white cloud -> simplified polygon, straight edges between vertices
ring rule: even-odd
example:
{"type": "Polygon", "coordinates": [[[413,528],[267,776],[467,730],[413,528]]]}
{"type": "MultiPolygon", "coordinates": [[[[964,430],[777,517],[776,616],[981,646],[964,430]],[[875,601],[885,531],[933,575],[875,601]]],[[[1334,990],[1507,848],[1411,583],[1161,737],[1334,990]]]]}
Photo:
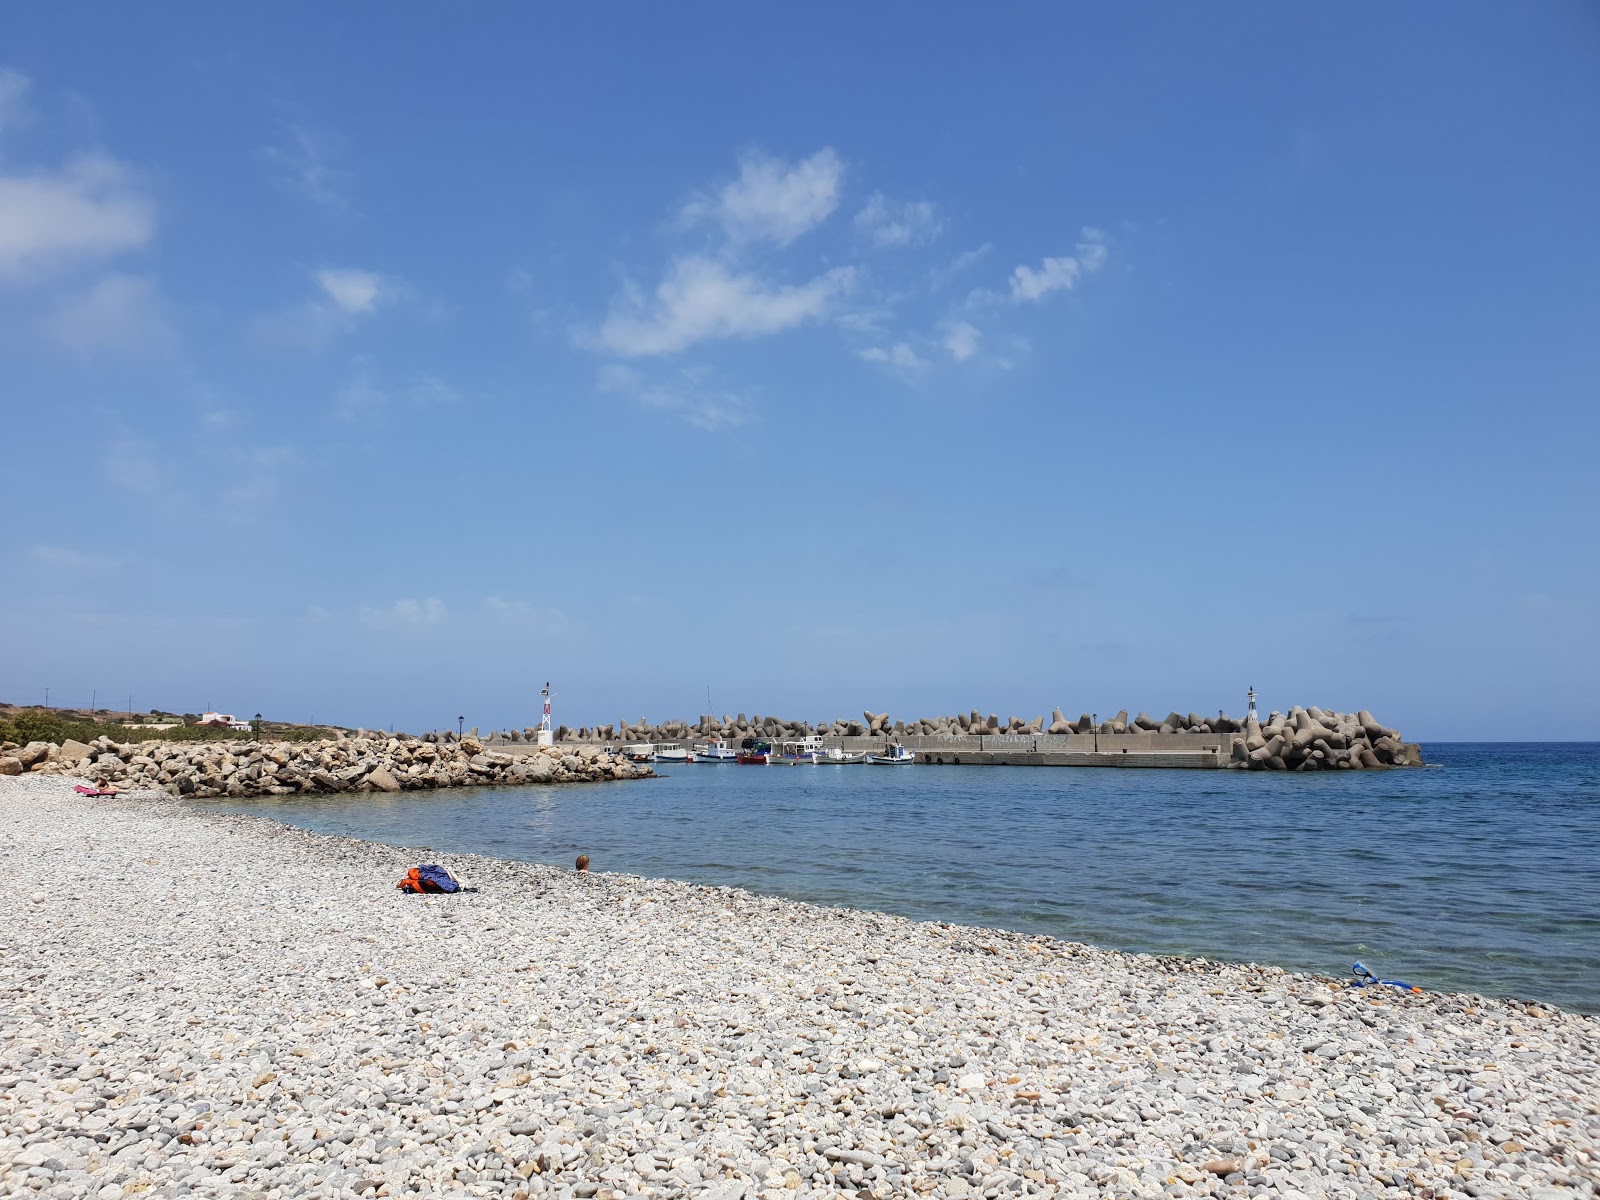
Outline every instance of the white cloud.
{"type": "Polygon", "coordinates": [[[976,327],[965,321],[948,322],[943,328],[944,334],[943,345],[956,361],[964,361],[972,357],[977,353],[982,335],[976,327]]]}
{"type": "Polygon", "coordinates": [[[172,348],[173,335],[164,315],[158,289],[150,278],[122,275],[111,275],[99,280],[86,291],[69,299],[44,320],[44,331],[51,339],[72,350],[82,353],[98,351],[159,352],[172,348]]]}
{"type": "Polygon", "coordinates": [[[387,628],[417,627],[438,624],[445,618],[446,610],[444,603],[434,597],[420,601],[404,597],[385,607],[361,607],[358,614],[361,622],[374,627],[387,628]]]}
{"type": "Polygon", "coordinates": [[[607,364],[597,373],[597,385],[600,391],[627,397],[644,408],[667,413],[709,433],[741,426],[752,421],[751,405],[746,397],[714,386],[710,369],[702,368],[681,370],[667,381],[651,381],[635,368],[619,364],[607,364]]]}
{"type": "Polygon", "coordinates": [[[859,356],[864,360],[884,365],[902,373],[909,374],[923,370],[929,365],[925,359],[921,358],[909,344],[901,341],[886,349],[882,347],[872,347],[859,352],[859,356]]]}
{"type": "Polygon", "coordinates": [[[27,76],[11,68],[0,68],[0,134],[4,134],[8,129],[21,127],[29,122],[31,115],[27,102],[30,80],[27,76]]]}
{"type": "Polygon", "coordinates": [[[351,176],[336,165],[334,152],[322,137],[301,124],[291,123],[285,127],[285,138],[282,144],[264,148],[261,156],[278,171],[280,177],[288,186],[319,206],[334,211],[343,211],[349,207],[344,193],[351,176]]]}
{"type": "Polygon", "coordinates": [[[354,315],[369,313],[375,310],[380,301],[388,298],[393,292],[393,285],[382,275],[374,272],[350,268],[324,268],[315,273],[316,281],[328,298],[343,312],[354,315]]]}
{"type": "Polygon", "coordinates": [[[943,232],[943,223],[939,220],[934,206],[927,201],[908,202],[898,205],[890,205],[881,193],[874,193],[866,205],[854,218],[855,227],[880,247],[924,245],[936,239],[943,232]]]}
{"type": "Polygon", "coordinates": [[[1071,288],[1082,268],[1078,260],[1070,256],[1043,258],[1040,270],[1035,270],[1026,265],[1016,267],[1011,278],[1011,292],[1013,299],[1020,301],[1037,301],[1053,291],[1071,288]]]}
{"type": "Polygon", "coordinates": [[[977,248],[960,253],[949,263],[944,266],[935,268],[929,272],[929,285],[932,290],[938,291],[950,285],[957,277],[989,255],[993,248],[992,243],[985,243],[977,248]]]}
{"type": "Polygon", "coordinates": [[[1103,267],[1109,256],[1107,235],[1092,227],[1085,227],[1081,233],[1083,240],[1076,244],[1077,256],[1045,257],[1038,271],[1023,264],[1015,268],[1010,281],[1012,298],[1016,301],[1037,301],[1054,291],[1071,289],[1081,274],[1094,272],[1103,267]]]}
{"type": "Polygon", "coordinates": [[[1081,233],[1084,240],[1076,245],[1077,255],[1084,271],[1093,272],[1099,270],[1105,263],[1109,255],[1108,245],[1109,239],[1105,233],[1093,227],[1084,227],[1081,233]]]}
{"type": "Polygon", "coordinates": [[[700,256],[676,259],[648,304],[632,289],[590,340],[600,348],[629,357],[671,354],[701,341],[733,337],[753,337],[779,332],[825,316],[830,300],[854,286],[854,268],[838,267],[801,285],[771,287],[752,274],[734,272],[726,264],[700,256]]]}
{"type": "Polygon", "coordinates": [[[795,164],[752,153],[741,157],[739,176],[713,197],[696,199],[685,206],[680,216],[687,223],[709,220],[719,223],[728,237],[736,243],[769,241],[784,247],[826,219],[837,207],[843,165],[832,148],[828,147],[795,164]]]}
{"type": "Polygon", "coordinates": [[[0,175],[0,280],[23,280],[46,274],[74,263],[102,258],[141,247],[152,238],[155,224],[152,205],[134,185],[126,168],[104,155],[78,157],[59,170],[0,175]]]}

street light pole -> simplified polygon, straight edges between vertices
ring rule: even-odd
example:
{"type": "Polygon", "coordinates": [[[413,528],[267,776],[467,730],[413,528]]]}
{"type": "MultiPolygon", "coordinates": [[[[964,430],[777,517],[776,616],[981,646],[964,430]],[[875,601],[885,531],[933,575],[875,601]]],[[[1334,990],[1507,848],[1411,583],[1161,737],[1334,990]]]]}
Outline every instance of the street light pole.
{"type": "Polygon", "coordinates": [[[1098,755],[1098,718],[1097,713],[1091,713],[1091,719],[1093,728],[1094,740],[1094,752],[1098,755]]]}
{"type": "Polygon", "coordinates": [[[464,726],[464,716],[458,714],[458,741],[460,740],[463,734],[464,726]]]}

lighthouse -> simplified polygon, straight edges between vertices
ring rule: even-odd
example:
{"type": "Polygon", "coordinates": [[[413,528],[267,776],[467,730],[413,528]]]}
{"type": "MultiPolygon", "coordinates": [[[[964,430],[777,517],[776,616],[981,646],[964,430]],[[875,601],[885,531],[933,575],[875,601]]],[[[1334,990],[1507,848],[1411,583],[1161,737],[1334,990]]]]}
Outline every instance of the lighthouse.
{"type": "Polygon", "coordinates": [[[549,680],[541,691],[542,703],[542,719],[537,734],[537,744],[544,747],[553,746],[553,732],[551,720],[551,701],[552,693],[549,680]]]}

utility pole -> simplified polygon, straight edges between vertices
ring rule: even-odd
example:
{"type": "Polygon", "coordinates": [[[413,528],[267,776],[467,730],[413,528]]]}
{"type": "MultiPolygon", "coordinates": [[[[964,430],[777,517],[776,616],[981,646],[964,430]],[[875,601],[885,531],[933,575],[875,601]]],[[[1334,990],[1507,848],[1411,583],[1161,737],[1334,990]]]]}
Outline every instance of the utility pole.
{"type": "Polygon", "coordinates": [[[90,710],[91,716],[95,713],[97,701],[97,689],[92,689],[91,707],[90,710]]]}
{"type": "Polygon", "coordinates": [[[47,686],[45,689],[45,706],[47,710],[50,708],[50,703],[49,694],[50,690],[47,686]]]}

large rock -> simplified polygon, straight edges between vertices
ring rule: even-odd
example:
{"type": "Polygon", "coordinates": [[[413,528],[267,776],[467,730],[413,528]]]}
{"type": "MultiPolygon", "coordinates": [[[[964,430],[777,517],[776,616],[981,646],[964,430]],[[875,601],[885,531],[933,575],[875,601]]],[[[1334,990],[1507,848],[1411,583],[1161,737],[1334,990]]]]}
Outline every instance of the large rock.
{"type": "Polygon", "coordinates": [[[17,776],[23,774],[25,770],[22,764],[16,757],[10,756],[0,757],[0,776],[17,776]]]}
{"type": "Polygon", "coordinates": [[[69,738],[61,744],[57,755],[60,760],[71,762],[78,762],[92,755],[93,751],[91,747],[81,742],[69,738]]]}
{"type": "Polygon", "coordinates": [[[391,773],[385,768],[380,766],[367,776],[367,782],[376,790],[384,792],[397,792],[401,790],[401,785],[391,773]]]}

